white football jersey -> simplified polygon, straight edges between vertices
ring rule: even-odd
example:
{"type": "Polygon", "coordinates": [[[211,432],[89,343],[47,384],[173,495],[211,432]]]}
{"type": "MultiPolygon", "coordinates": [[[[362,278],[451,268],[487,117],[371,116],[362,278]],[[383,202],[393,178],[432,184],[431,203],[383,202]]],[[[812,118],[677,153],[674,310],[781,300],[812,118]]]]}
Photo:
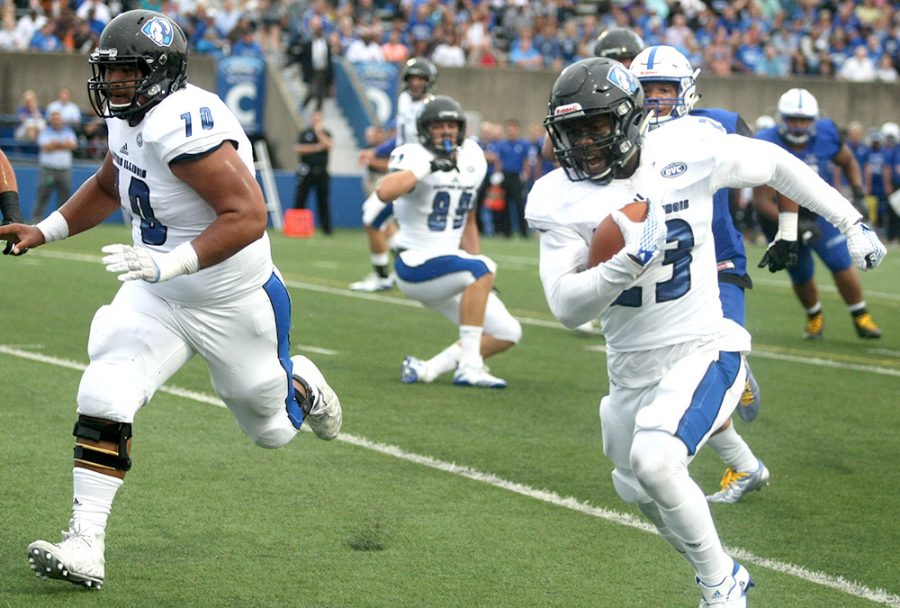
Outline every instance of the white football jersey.
{"type": "MultiPolygon", "coordinates": [[[[125,119],[107,118],[109,149],[117,174],[116,179],[121,205],[131,219],[134,245],[159,252],[167,252],[184,242],[194,239],[217,218],[213,208],[185,183],[173,175],[169,167],[171,160],[205,154],[228,141],[234,142],[240,157],[250,172],[255,175],[251,146],[238,120],[218,96],[192,85],[188,85],[166,98],[147,112],[142,121],[132,128],[125,119]]],[[[262,237],[225,261],[192,274],[149,285],[155,294],[172,302],[193,305],[233,298],[259,287],[272,275],[273,266],[268,235],[262,237]]]]}
{"type": "MultiPolygon", "coordinates": [[[[719,335],[733,330],[723,318],[719,297],[715,252],[712,229],[713,194],[720,186],[714,179],[717,170],[716,149],[724,134],[720,127],[708,121],[686,117],[646,135],[640,167],[630,178],[613,180],[608,186],[599,186],[589,181],[571,182],[562,169],[557,169],[536,182],[528,198],[526,217],[530,226],[541,232],[541,278],[548,296],[562,276],[584,270],[593,230],[610,213],[639,198],[646,198],[661,204],[665,214],[667,241],[661,254],[599,314],[609,350],[622,352],[645,351],[719,335]]],[[[581,297],[591,298],[591,294],[582,291],[581,297]]]]}
{"type": "Polygon", "coordinates": [[[429,93],[418,100],[414,100],[408,91],[402,91],[398,97],[397,101],[396,124],[396,146],[412,143],[418,143],[417,119],[426,101],[432,97],[429,93]]]}
{"type": "MultiPolygon", "coordinates": [[[[396,242],[400,248],[438,252],[454,252],[459,249],[461,237],[468,213],[474,210],[477,191],[485,176],[487,166],[483,151],[473,139],[466,139],[456,152],[457,171],[434,171],[420,179],[412,191],[394,201],[394,216],[400,228],[396,242]]],[[[409,144],[393,149],[387,170],[394,171],[410,169],[420,163],[423,156],[430,162],[436,156],[420,144],[409,144]]]]}

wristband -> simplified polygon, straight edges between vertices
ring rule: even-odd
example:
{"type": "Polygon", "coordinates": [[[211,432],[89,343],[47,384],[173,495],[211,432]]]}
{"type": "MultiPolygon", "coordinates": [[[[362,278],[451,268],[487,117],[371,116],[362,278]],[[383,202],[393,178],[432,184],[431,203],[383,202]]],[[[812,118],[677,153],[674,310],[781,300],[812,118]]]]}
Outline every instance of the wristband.
{"type": "Polygon", "coordinates": [[[159,281],[164,281],[177,276],[195,273],[199,268],[199,260],[196,252],[190,242],[186,242],[177,246],[167,254],[157,257],[156,260],[159,272],[159,281]]]}
{"type": "Polygon", "coordinates": [[[798,213],[794,212],[780,212],[778,220],[778,229],[775,240],[797,241],[798,217],[798,213]]]}
{"type": "Polygon", "coordinates": [[[69,226],[64,216],[59,211],[55,211],[35,226],[42,232],[45,239],[45,243],[49,243],[55,241],[67,238],[69,234],[69,226]]]}
{"type": "Polygon", "coordinates": [[[17,191],[5,191],[0,194],[0,215],[4,223],[21,223],[22,219],[21,210],[19,206],[19,199],[17,191]]]}

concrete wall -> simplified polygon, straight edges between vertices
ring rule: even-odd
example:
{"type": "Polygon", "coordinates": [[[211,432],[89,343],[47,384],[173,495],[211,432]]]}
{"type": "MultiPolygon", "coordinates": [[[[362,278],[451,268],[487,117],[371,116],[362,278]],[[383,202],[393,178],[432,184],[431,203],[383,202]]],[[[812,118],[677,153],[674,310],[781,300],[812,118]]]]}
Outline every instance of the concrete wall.
{"type": "MultiPolygon", "coordinates": [[[[739,112],[751,124],[761,114],[774,115],[778,98],[789,88],[798,87],[806,88],[817,97],[823,115],[832,117],[840,126],[853,119],[860,120],[865,126],[880,125],[889,119],[900,123],[900,84],[872,83],[854,84],[821,78],[769,79],[741,76],[724,78],[700,74],[698,88],[702,96],[699,106],[724,108],[739,112]]],[[[501,121],[510,118],[518,119],[524,126],[541,122],[546,114],[548,96],[557,73],[550,71],[525,72],[500,68],[441,68],[435,92],[453,96],[468,110],[478,111],[484,120],[501,121]]]]}

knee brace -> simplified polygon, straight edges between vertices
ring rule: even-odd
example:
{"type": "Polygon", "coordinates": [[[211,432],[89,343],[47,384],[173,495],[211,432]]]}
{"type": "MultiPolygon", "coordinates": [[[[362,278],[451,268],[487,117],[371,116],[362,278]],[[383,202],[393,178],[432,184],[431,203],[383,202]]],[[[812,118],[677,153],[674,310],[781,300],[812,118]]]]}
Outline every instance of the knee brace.
{"type": "Polygon", "coordinates": [[[107,469],[126,471],[130,469],[132,463],[128,453],[127,446],[128,439],[132,437],[132,425],[128,423],[107,422],[79,414],[72,434],[76,437],[76,444],[74,450],[74,459],[79,462],[107,469]],[[115,450],[88,443],[84,440],[95,442],[107,442],[116,445],[115,450]]]}

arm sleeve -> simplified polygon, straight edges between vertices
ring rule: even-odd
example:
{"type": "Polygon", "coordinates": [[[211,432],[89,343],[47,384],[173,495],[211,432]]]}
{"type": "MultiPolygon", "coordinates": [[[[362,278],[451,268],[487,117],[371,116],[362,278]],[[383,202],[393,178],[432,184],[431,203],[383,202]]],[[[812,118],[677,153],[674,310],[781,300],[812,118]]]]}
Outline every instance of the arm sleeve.
{"type": "Polygon", "coordinates": [[[804,207],[824,217],[844,233],[862,217],[852,204],[802,161],[777,145],[757,139],[752,139],[736,135],[723,136],[713,152],[716,162],[712,177],[712,192],[724,187],[734,188],[767,184],[804,207]]]}
{"type": "Polygon", "coordinates": [[[608,261],[586,270],[587,248],[581,236],[573,230],[558,227],[541,234],[540,255],[540,275],[546,299],[554,316],[569,329],[596,318],[616,299],[621,292],[632,285],[641,267],[621,251],[608,261]]]}

